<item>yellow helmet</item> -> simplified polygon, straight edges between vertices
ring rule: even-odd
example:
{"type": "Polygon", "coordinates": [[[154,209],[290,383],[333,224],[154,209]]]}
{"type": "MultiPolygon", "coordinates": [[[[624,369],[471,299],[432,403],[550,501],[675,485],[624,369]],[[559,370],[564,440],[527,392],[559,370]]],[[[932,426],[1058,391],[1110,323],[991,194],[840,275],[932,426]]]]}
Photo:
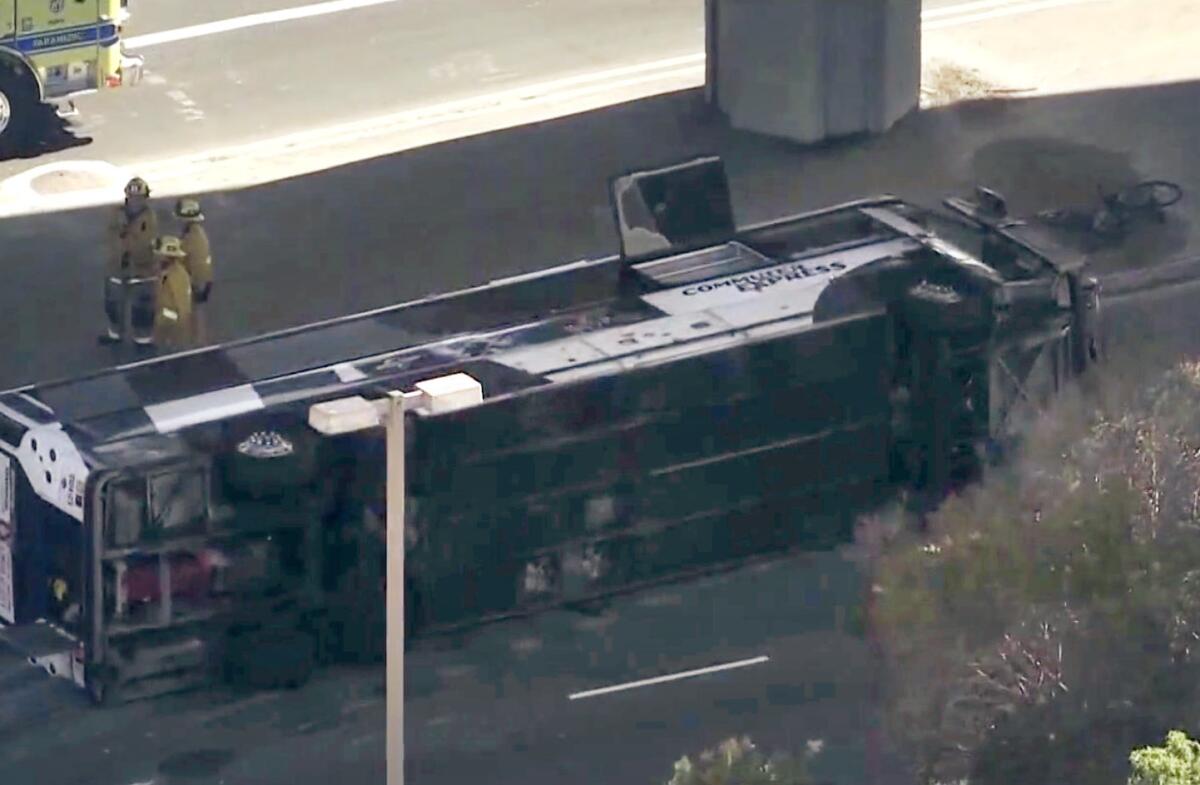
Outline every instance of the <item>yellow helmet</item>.
{"type": "Polygon", "coordinates": [[[161,257],[172,258],[185,258],[186,254],[178,237],[170,236],[163,236],[156,239],[154,246],[154,252],[161,257]]]}
{"type": "Polygon", "coordinates": [[[199,202],[194,199],[181,199],[177,201],[175,208],[175,216],[179,218],[191,221],[203,221],[204,217],[199,202]]]}
{"type": "Polygon", "coordinates": [[[126,197],[149,197],[150,191],[148,184],[141,177],[133,177],[126,185],[124,190],[126,197]]]}

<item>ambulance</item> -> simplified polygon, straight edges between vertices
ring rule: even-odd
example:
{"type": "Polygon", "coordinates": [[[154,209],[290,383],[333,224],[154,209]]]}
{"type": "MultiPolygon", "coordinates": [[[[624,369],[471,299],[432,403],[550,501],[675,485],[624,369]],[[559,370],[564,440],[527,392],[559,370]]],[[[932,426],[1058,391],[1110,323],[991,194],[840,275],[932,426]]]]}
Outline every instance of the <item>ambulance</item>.
{"type": "Polygon", "coordinates": [[[37,132],[37,114],[41,103],[55,104],[61,116],[73,112],[72,98],[81,94],[133,84],[141,80],[143,58],[124,53],[121,41],[123,28],[128,18],[127,0],[0,0],[0,151],[13,150],[33,140],[37,132]]]}

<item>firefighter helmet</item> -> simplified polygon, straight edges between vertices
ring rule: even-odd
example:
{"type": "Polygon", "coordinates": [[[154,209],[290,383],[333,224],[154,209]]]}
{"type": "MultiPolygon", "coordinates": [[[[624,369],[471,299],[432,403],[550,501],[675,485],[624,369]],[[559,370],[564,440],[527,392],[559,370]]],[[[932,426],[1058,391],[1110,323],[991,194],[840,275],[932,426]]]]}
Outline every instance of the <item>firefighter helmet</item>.
{"type": "Polygon", "coordinates": [[[175,210],[175,216],[179,218],[191,221],[203,221],[204,217],[199,202],[194,199],[181,199],[176,203],[175,210]]]}
{"type": "Polygon", "coordinates": [[[164,236],[156,239],[154,246],[154,252],[160,256],[170,258],[186,258],[186,253],[178,237],[170,236],[164,236]]]}
{"type": "Polygon", "coordinates": [[[146,181],[139,177],[133,177],[126,185],[124,190],[126,197],[140,197],[145,198],[150,196],[150,189],[146,181]]]}

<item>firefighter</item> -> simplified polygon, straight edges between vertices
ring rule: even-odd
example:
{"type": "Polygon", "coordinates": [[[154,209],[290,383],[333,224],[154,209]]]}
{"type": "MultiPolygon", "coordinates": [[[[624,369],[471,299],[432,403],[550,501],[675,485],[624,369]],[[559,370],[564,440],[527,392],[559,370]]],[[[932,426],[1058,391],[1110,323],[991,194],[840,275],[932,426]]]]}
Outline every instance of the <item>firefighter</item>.
{"type": "Polygon", "coordinates": [[[158,345],[174,349],[184,348],[191,344],[194,332],[192,298],[192,283],[186,267],[186,254],[178,237],[164,235],[155,242],[154,250],[160,264],[153,328],[153,339],[158,345]]]}
{"type": "Polygon", "coordinates": [[[110,251],[105,284],[105,309],[108,325],[100,340],[105,343],[114,343],[125,339],[127,328],[136,344],[144,346],[152,343],[153,313],[153,295],[158,273],[153,247],[158,230],[157,214],[149,202],[150,189],[143,179],[135,177],[126,184],[124,204],[116,209],[109,227],[110,251]]]}
{"type": "Polygon", "coordinates": [[[212,286],[212,263],[209,240],[203,225],[205,219],[197,199],[182,199],[177,202],[175,209],[175,216],[183,221],[183,228],[180,238],[184,250],[187,255],[185,262],[191,279],[194,298],[197,303],[207,302],[212,286]]]}

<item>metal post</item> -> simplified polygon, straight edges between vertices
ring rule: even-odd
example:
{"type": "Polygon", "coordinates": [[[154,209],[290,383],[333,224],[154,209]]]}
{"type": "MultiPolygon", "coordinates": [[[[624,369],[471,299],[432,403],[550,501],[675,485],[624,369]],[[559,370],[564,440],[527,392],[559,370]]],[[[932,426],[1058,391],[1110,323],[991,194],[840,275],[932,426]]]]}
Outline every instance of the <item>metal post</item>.
{"type": "Polygon", "coordinates": [[[404,785],[404,707],[405,551],[406,547],[405,526],[405,448],[404,395],[399,392],[390,392],[387,413],[386,521],[387,539],[386,639],[386,745],[387,785],[404,785]]]}

